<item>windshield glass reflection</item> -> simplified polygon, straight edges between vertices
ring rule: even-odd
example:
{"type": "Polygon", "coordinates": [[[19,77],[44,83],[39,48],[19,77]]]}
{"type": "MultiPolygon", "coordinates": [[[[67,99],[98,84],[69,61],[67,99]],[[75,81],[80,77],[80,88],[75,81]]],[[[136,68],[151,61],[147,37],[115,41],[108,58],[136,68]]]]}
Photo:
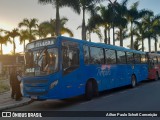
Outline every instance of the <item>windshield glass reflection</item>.
{"type": "Polygon", "coordinates": [[[58,50],[57,48],[53,48],[49,49],[45,48],[43,49],[34,51],[30,51],[26,52],[25,56],[26,66],[25,71],[25,75],[34,76],[39,76],[46,75],[54,73],[58,70],[58,50]]]}

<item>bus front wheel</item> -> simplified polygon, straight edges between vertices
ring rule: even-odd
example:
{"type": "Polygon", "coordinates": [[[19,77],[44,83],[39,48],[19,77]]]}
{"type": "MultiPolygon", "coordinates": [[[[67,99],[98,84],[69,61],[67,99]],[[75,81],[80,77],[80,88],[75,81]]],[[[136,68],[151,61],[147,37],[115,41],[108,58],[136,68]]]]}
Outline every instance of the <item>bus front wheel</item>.
{"type": "Polygon", "coordinates": [[[137,81],[136,82],[136,77],[137,76],[133,75],[131,77],[131,86],[132,88],[136,87],[137,81]]]}

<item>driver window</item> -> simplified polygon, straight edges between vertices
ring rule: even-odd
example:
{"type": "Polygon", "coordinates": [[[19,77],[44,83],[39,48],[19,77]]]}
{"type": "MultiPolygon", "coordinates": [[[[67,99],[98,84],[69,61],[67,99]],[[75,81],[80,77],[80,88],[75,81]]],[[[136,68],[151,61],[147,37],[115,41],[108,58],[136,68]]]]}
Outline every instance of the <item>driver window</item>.
{"type": "Polygon", "coordinates": [[[66,43],[61,45],[63,45],[62,51],[63,63],[63,68],[64,74],[67,74],[71,72],[77,68],[79,67],[79,52],[78,45],[77,43],[69,42],[64,42],[66,43]]]}

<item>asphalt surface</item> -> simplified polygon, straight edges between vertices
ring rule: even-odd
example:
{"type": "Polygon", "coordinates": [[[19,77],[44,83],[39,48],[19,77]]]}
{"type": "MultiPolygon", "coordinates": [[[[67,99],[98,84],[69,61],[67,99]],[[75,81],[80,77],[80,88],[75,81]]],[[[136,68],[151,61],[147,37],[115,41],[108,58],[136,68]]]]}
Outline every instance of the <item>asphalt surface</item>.
{"type": "MultiPolygon", "coordinates": [[[[7,111],[34,111],[87,111],[104,111],[108,112],[113,111],[119,111],[117,112],[124,111],[160,111],[160,97],[159,93],[160,89],[160,81],[149,81],[151,82],[146,82],[140,83],[137,87],[132,89],[129,87],[125,87],[112,90],[108,91],[102,92],[98,98],[94,98],[93,100],[89,101],[84,101],[86,100],[82,96],[65,100],[54,100],[40,101],[36,101],[28,105],[27,105],[20,107],[9,109],[7,111]]],[[[91,119],[95,120],[100,119],[104,119],[111,120],[109,119],[120,120],[133,120],[138,119],[142,120],[155,119],[160,119],[160,118],[144,117],[139,118],[135,117],[129,117],[131,118],[123,117],[84,117],[69,117],[65,118],[55,117],[55,119],[66,119],[70,120],[74,119],[78,120],[91,119]]],[[[49,120],[53,118],[48,117],[45,119],[49,120]]],[[[37,118],[40,119],[42,118],[37,118]]]]}

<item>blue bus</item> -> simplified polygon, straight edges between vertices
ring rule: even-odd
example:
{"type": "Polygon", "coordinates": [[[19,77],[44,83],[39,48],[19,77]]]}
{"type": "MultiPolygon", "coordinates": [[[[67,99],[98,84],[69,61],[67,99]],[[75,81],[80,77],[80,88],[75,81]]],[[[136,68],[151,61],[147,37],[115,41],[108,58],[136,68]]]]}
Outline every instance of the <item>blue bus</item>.
{"type": "Polygon", "coordinates": [[[108,90],[110,89],[128,85],[135,87],[137,83],[138,83],[148,78],[148,68],[146,56],[146,53],[121,47],[99,43],[95,43],[62,36],[59,36],[55,38],[53,37],[34,41],[28,44],[27,44],[25,52],[25,75],[23,78],[23,93],[25,97],[29,97],[33,99],[41,100],[52,99],[63,99],[72,97],[80,95],[85,95],[88,100],[92,99],[92,97],[97,96],[100,91],[108,90]]]}

